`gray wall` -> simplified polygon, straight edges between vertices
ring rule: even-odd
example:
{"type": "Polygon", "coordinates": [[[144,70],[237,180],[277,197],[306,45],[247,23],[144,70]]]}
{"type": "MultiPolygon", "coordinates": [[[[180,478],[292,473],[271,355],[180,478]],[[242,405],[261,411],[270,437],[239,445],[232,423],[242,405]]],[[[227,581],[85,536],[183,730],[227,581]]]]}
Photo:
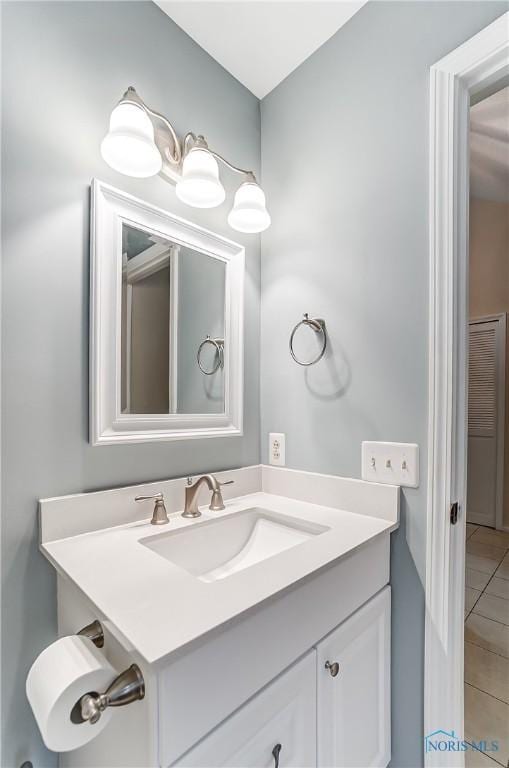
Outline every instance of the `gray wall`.
{"type": "MultiPolygon", "coordinates": [[[[286,462],[291,467],[360,477],[360,444],[363,439],[413,441],[420,443],[422,477],[426,471],[427,385],[428,187],[428,81],[430,65],[508,9],[507,3],[473,2],[375,2],[363,7],[342,29],[262,101],[262,176],[274,224],[262,238],[262,458],[267,461],[268,431],[286,432],[286,462]],[[331,348],[325,361],[305,371],[292,362],[287,350],[289,332],[305,311],[326,319],[331,348]]],[[[425,520],[425,478],[420,488],[403,493],[402,524],[392,541],[393,628],[393,765],[408,768],[422,764],[425,520]]]]}
{"type": "Polygon", "coordinates": [[[56,765],[56,757],[44,750],[23,692],[28,667],[43,647],[55,639],[56,596],[53,570],[37,551],[37,498],[254,463],[259,460],[259,237],[247,237],[246,316],[245,436],[241,438],[121,447],[90,447],[87,441],[88,395],[88,247],[89,183],[93,176],[231,237],[226,221],[228,203],[213,211],[199,212],[177,202],[173,188],[160,179],[133,180],[113,172],[101,159],[99,149],[112,108],[129,84],[134,84],[148,103],[173,118],[180,133],[190,128],[208,135],[212,145],[245,167],[259,167],[260,151],[259,102],[152,4],[148,2],[16,2],[3,4],[2,52],[3,274],[3,446],[2,608],[3,646],[2,685],[4,729],[2,767],[18,766],[28,758],[38,767],[56,765]]]}

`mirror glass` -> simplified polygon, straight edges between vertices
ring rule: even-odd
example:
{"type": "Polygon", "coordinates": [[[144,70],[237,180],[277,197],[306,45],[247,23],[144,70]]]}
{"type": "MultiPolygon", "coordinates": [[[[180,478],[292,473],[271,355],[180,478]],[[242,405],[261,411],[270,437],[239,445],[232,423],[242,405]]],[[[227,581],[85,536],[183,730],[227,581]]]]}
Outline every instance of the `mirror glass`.
{"type": "Polygon", "coordinates": [[[224,412],[224,359],[226,266],[224,261],[122,221],[121,366],[121,412],[125,414],[215,414],[224,412]]]}

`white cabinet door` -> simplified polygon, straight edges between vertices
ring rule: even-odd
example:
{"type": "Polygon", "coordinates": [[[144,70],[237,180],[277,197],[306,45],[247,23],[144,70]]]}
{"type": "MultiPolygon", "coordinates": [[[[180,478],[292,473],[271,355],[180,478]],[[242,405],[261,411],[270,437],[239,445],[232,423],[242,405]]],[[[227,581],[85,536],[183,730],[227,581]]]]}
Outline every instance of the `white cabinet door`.
{"type": "Polygon", "coordinates": [[[316,655],[314,649],[254,697],[198,744],[172,765],[196,768],[218,768],[222,766],[233,768],[293,768],[311,768],[316,766],[316,655]]]}
{"type": "Polygon", "coordinates": [[[388,586],[317,645],[318,725],[318,767],[323,768],[385,768],[390,759],[390,589],[388,586]]]}

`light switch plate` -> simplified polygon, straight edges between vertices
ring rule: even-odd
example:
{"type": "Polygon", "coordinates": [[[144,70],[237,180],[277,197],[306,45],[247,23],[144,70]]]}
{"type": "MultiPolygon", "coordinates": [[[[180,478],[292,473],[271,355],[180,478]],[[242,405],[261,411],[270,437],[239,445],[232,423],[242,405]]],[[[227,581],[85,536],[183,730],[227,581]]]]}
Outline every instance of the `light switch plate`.
{"type": "Polygon", "coordinates": [[[375,442],[363,441],[362,446],[362,480],[408,487],[419,487],[419,446],[415,444],[410,444],[387,442],[375,442]]]}

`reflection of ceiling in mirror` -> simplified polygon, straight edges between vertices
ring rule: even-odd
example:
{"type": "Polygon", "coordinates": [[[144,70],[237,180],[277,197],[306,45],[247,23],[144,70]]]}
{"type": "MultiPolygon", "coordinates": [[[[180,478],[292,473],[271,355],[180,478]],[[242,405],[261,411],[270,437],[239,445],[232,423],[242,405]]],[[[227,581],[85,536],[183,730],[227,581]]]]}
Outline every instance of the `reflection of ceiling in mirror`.
{"type": "Polygon", "coordinates": [[[509,87],[505,87],[472,106],[470,112],[470,188],[471,196],[501,202],[509,202],[509,87]]]}
{"type": "Polygon", "coordinates": [[[129,260],[152,247],[155,244],[162,244],[165,242],[163,239],[142,230],[124,224],[122,230],[122,253],[126,255],[129,260]]]}

